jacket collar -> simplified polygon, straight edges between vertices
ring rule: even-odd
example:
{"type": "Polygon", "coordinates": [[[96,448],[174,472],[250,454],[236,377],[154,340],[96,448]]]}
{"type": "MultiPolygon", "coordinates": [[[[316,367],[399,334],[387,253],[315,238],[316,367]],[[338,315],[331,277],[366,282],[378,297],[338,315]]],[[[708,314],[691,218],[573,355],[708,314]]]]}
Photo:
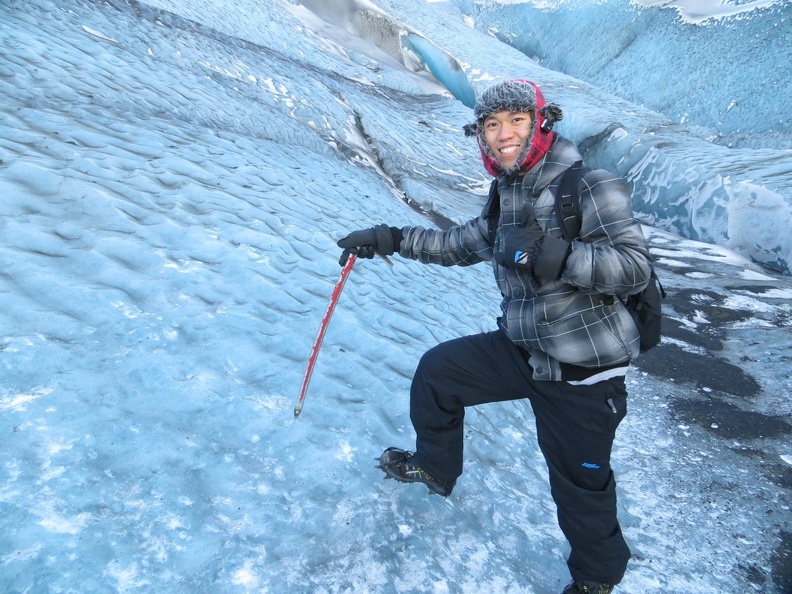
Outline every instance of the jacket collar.
{"type": "Polygon", "coordinates": [[[532,194],[536,196],[561,174],[577,161],[582,159],[577,147],[570,141],[556,134],[552,144],[544,157],[524,174],[512,175],[502,174],[498,176],[499,184],[504,183],[510,184],[516,181],[524,188],[532,188],[532,194]]]}

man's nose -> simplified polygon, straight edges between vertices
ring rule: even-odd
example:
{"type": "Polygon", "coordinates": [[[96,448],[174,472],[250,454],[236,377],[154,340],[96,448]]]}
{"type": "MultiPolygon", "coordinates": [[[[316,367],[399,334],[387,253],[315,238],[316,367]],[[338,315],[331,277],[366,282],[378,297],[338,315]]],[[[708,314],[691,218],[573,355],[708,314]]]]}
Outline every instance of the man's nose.
{"type": "Polygon", "coordinates": [[[513,126],[505,125],[500,128],[499,133],[499,139],[509,139],[514,135],[514,131],[513,126]]]}

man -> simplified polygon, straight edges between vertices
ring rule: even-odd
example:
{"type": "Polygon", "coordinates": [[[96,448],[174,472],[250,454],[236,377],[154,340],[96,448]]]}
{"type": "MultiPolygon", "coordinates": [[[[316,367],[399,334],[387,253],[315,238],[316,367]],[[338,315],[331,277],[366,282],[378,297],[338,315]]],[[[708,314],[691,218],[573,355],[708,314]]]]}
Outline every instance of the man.
{"type": "Polygon", "coordinates": [[[448,497],[462,472],[464,408],[489,402],[529,398],[536,420],[538,443],[548,465],[551,493],[557,507],[559,524],[572,548],[567,562],[573,579],[562,594],[608,594],[622,578],[630,555],[616,516],[616,491],[609,459],[616,429],[626,413],[625,375],[630,362],[639,352],[639,333],[618,297],[642,291],[650,279],[651,259],[639,224],[633,219],[630,192],[624,181],[600,169],[586,172],[580,185],[581,229],[578,240],[563,240],[554,206],[560,178],[580,156],[574,144],[553,132],[553,124],[563,116],[557,105],[546,105],[539,87],[527,80],[510,80],[491,86],[478,98],[474,111],[476,122],[466,129],[477,137],[485,168],[495,177],[486,206],[479,217],[446,230],[381,225],[352,233],[338,242],[344,263],[351,252],[363,257],[398,253],[403,257],[446,266],[490,261],[503,298],[497,330],[444,342],[423,355],[411,385],[410,416],[417,436],[415,453],[388,447],[379,462],[386,475],[400,481],[425,483],[431,492],[448,497]]]}

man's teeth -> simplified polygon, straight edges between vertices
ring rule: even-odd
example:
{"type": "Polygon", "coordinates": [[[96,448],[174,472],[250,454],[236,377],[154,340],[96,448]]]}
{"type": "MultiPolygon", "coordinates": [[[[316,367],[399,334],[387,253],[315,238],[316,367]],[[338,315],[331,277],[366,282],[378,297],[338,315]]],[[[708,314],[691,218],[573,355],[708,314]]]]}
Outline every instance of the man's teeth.
{"type": "Polygon", "coordinates": [[[500,154],[506,155],[511,154],[517,151],[519,147],[514,146],[516,147],[507,147],[500,150],[500,154]]]}

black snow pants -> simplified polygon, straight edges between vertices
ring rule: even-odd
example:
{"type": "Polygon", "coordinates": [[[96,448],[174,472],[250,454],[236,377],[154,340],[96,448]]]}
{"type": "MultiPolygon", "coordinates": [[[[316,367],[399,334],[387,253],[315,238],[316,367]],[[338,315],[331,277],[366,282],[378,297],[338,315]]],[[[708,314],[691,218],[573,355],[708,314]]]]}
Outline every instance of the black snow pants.
{"type": "Polygon", "coordinates": [[[611,451],[617,427],[626,414],[626,390],[623,376],[588,386],[533,380],[527,352],[513,344],[500,330],[461,338],[440,344],[423,355],[412,382],[410,412],[417,435],[415,462],[437,479],[453,481],[463,473],[463,430],[465,407],[494,402],[528,398],[535,414],[538,443],[548,466],[551,494],[556,504],[559,525],[572,547],[567,563],[573,579],[598,581],[615,584],[622,579],[630,555],[617,519],[615,482],[610,464],[611,451]]]}

